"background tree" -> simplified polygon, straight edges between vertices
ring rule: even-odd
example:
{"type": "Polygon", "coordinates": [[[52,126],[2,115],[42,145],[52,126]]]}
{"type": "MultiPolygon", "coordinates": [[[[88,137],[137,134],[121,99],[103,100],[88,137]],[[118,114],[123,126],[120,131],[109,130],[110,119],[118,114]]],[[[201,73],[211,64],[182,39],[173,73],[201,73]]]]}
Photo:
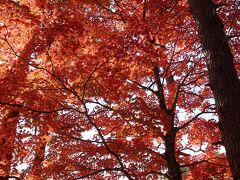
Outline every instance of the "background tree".
{"type": "MultiPolygon", "coordinates": [[[[224,26],[220,18],[217,13],[218,4],[214,4],[211,0],[200,1],[196,0],[191,0],[189,1],[192,13],[198,23],[199,31],[199,36],[205,50],[207,58],[207,65],[209,77],[209,82],[215,98],[216,102],[217,111],[219,116],[219,126],[222,132],[222,140],[225,147],[232,173],[234,179],[240,179],[240,154],[239,150],[240,140],[240,133],[238,132],[240,127],[240,85],[237,73],[234,64],[234,58],[228,43],[229,38],[239,37],[239,34],[234,34],[229,36],[225,34],[224,30],[224,26]]],[[[236,9],[238,6],[236,1],[232,8],[235,9],[235,13],[236,17],[239,17],[239,11],[236,9]]],[[[237,23],[237,18],[233,19],[232,23],[237,23]]],[[[237,38],[236,41],[239,42],[237,38]]]]}

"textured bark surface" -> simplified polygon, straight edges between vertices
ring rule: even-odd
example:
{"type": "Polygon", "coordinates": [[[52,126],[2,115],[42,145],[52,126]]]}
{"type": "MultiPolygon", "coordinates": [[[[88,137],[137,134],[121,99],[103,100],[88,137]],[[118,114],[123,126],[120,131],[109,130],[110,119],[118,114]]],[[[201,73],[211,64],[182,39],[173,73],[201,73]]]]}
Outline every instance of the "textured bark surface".
{"type": "Polygon", "coordinates": [[[174,127],[165,135],[165,145],[166,149],[164,155],[165,158],[167,162],[168,166],[168,171],[169,179],[172,180],[182,180],[182,174],[179,163],[177,161],[175,154],[176,154],[175,149],[175,145],[176,131],[174,127]]]}
{"type": "Polygon", "coordinates": [[[219,126],[222,131],[222,137],[223,141],[226,151],[233,177],[236,180],[240,179],[240,85],[236,70],[234,66],[234,59],[227,41],[227,38],[225,33],[223,24],[216,12],[215,6],[211,0],[189,0],[191,12],[194,17],[199,29],[199,37],[204,48],[207,56],[207,65],[209,76],[210,86],[213,92],[216,103],[217,108],[219,117],[219,126]]]}

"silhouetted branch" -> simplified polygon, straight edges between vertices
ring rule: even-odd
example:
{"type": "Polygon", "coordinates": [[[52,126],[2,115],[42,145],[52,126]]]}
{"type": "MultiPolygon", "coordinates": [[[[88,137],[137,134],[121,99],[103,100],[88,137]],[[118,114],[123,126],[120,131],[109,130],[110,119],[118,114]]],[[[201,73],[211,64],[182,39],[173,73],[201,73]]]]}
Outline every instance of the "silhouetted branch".
{"type": "Polygon", "coordinates": [[[101,3],[97,0],[95,0],[95,1],[99,6],[113,14],[115,14],[119,16],[124,23],[126,22],[122,15],[119,13],[115,12],[110,9],[106,7],[101,3]]]}
{"type": "Polygon", "coordinates": [[[95,172],[81,176],[82,177],[74,178],[74,180],[75,180],[87,178],[98,174],[100,173],[112,171],[121,171],[121,169],[119,168],[103,168],[105,169],[97,170],[95,172]]]}
{"type": "Polygon", "coordinates": [[[8,175],[6,176],[0,176],[0,180],[9,180],[9,179],[22,180],[20,178],[15,176],[8,175]]]}
{"type": "Polygon", "coordinates": [[[17,107],[33,111],[33,112],[42,113],[52,113],[60,111],[66,110],[66,108],[61,108],[48,111],[40,110],[36,109],[26,106],[25,106],[21,104],[14,103],[0,102],[0,105],[10,106],[15,107],[17,107]]]}
{"type": "Polygon", "coordinates": [[[178,131],[186,127],[190,124],[195,120],[199,118],[199,116],[203,115],[201,114],[210,113],[216,113],[214,112],[208,112],[204,111],[209,107],[210,107],[210,104],[209,106],[206,106],[203,111],[195,115],[193,118],[182,125],[176,128],[177,130],[178,131]]]}

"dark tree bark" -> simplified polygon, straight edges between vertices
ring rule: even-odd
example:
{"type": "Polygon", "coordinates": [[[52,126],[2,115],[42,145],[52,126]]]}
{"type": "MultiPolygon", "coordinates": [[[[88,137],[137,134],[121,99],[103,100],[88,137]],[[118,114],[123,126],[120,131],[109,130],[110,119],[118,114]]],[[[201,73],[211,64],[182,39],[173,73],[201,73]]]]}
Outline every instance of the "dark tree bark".
{"type": "Polygon", "coordinates": [[[209,75],[210,86],[213,92],[216,103],[219,119],[219,126],[222,132],[222,137],[223,143],[225,147],[227,156],[234,180],[240,180],[240,85],[236,70],[234,66],[234,59],[227,41],[227,38],[225,33],[223,24],[216,12],[216,5],[210,0],[189,0],[190,9],[193,16],[198,26],[199,36],[201,42],[206,53],[208,73],[209,75]]]}
{"type": "Polygon", "coordinates": [[[20,180],[20,178],[13,176],[0,176],[0,180],[9,180],[10,178],[14,180],[20,180]]]}
{"type": "Polygon", "coordinates": [[[176,153],[175,146],[176,132],[177,132],[175,128],[173,126],[167,133],[164,138],[165,144],[165,150],[164,157],[167,162],[168,170],[168,175],[170,180],[182,180],[182,174],[179,163],[178,163],[175,155],[176,153]]]}
{"type": "Polygon", "coordinates": [[[165,127],[168,129],[166,135],[164,136],[165,148],[164,159],[166,160],[168,169],[168,178],[171,180],[182,180],[182,174],[180,166],[176,158],[176,148],[175,146],[176,142],[176,138],[177,130],[174,126],[174,116],[175,118],[174,108],[173,110],[169,110],[166,105],[166,103],[164,95],[164,91],[163,86],[160,80],[160,75],[159,68],[156,66],[155,66],[153,72],[154,70],[154,75],[157,87],[157,91],[156,94],[158,98],[159,104],[159,108],[161,108],[165,113],[167,119],[168,117],[169,127],[165,127]]]}

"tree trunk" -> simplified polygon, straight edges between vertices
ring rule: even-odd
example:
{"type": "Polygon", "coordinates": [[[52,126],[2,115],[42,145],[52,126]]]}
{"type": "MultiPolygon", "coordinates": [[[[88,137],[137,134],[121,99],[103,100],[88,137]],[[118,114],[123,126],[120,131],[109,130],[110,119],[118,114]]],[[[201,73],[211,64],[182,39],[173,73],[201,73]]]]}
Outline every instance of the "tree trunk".
{"type": "Polygon", "coordinates": [[[229,47],[225,33],[223,24],[216,12],[215,4],[213,4],[212,0],[189,0],[191,12],[195,19],[198,25],[199,35],[202,44],[206,52],[207,58],[207,64],[208,72],[209,76],[210,86],[213,92],[216,103],[219,120],[219,126],[222,132],[222,137],[223,143],[226,149],[226,152],[234,180],[240,179],[240,110],[240,85],[236,70],[234,64],[233,56],[229,47]]]}
{"type": "Polygon", "coordinates": [[[171,180],[182,180],[182,175],[179,163],[177,162],[175,154],[176,154],[175,149],[175,142],[176,134],[176,130],[173,126],[173,128],[169,130],[165,136],[164,141],[165,139],[165,150],[164,157],[167,162],[168,170],[168,175],[170,179],[171,180]]]}
{"type": "Polygon", "coordinates": [[[174,126],[174,119],[175,115],[174,110],[171,111],[167,109],[166,103],[164,95],[164,91],[163,86],[160,80],[160,74],[158,66],[155,66],[153,70],[156,83],[157,87],[157,95],[159,103],[159,108],[161,108],[164,112],[165,110],[165,114],[168,119],[169,125],[165,124],[166,126],[167,132],[165,136],[164,135],[165,148],[164,159],[166,160],[168,169],[168,175],[170,180],[182,180],[182,174],[179,163],[177,162],[176,155],[175,145],[176,141],[176,134],[177,132],[175,127],[174,126]]]}

